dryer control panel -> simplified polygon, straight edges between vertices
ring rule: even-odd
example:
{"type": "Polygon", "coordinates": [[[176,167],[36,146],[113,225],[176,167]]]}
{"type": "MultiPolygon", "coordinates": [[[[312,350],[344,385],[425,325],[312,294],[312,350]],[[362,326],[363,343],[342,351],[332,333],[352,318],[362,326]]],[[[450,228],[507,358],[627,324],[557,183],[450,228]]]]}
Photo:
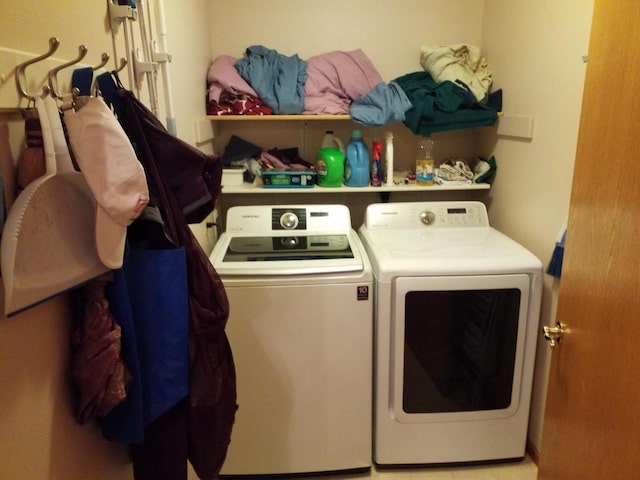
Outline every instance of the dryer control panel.
{"type": "Polygon", "coordinates": [[[410,202],[369,205],[366,212],[365,223],[368,229],[382,229],[391,228],[395,229],[423,227],[428,228],[485,227],[489,226],[488,217],[485,205],[480,202],[465,202],[410,202]]]}

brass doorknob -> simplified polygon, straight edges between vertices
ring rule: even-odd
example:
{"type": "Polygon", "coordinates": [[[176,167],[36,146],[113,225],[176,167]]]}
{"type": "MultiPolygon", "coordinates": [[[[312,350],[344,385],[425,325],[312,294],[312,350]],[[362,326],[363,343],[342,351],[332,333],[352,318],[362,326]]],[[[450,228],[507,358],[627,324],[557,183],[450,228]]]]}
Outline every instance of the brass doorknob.
{"type": "Polygon", "coordinates": [[[565,325],[559,322],[558,321],[555,327],[545,326],[543,328],[544,337],[549,343],[550,348],[553,349],[561,342],[565,331],[565,325]]]}

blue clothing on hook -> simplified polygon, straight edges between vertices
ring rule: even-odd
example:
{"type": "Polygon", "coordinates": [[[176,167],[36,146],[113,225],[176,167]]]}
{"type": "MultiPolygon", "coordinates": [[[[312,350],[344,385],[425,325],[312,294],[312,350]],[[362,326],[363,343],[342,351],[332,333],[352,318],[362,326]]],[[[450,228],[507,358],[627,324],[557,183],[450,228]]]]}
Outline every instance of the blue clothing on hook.
{"type": "Polygon", "coordinates": [[[96,81],[102,97],[107,105],[114,110],[117,114],[121,113],[123,108],[121,99],[117,94],[117,86],[114,80],[111,72],[106,72],[96,76],[96,81]]]}
{"type": "Polygon", "coordinates": [[[125,443],[141,444],[144,440],[144,428],[171,409],[189,394],[189,370],[188,327],[189,321],[188,286],[185,247],[169,249],[127,249],[122,269],[114,270],[114,282],[107,286],[106,293],[111,309],[122,330],[122,358],[134,377],[127,390],[127,399],[111,411],[102,421],[102,434],[108,440],[125,443]]]}
{"type": "Polygon", "coordinates": [[[91,96],[91,88],[93,81],[93,67],[85,67],[83,68],[77,68],[73,70],[71,81],[72,88],[78,88],[80,96],[91,96]]]}
{"type": "Polygon", "coordinates": [[[561,235],[559,239],[556,243],[550,262],[546,271],[546,273],[556,278],[560,278],[562,271],[562,266],[564,253],[566,236],[566,228],[564,228],[561,235]]]}

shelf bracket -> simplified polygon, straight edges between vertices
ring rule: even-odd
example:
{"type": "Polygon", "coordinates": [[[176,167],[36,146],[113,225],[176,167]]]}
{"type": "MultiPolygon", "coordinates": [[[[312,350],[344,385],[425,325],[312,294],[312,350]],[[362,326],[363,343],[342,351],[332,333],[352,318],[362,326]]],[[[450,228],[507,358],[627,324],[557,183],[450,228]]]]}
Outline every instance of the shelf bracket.
{"type": "Polygon", "coordinates": [[[391,192],[387,191],[382,191],[379,193],[380,197],[381,203],[388,203],[390,199],[391,192]]]}

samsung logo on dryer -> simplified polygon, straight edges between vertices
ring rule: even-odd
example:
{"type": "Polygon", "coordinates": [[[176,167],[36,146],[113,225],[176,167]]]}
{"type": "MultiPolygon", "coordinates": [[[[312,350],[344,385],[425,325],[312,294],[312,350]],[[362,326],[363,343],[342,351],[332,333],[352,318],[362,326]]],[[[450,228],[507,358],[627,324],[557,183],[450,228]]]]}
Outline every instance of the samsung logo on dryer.
{"type": "Polygon", "coordinates": [[[260,218],[260,215],[254,214],[252,215],[242,215],[242,218],[246,219],[251,218],[260,218]]]}
{"type": "Polygon", "coordinates": [[[398,211],[383,211],[379,213],[382,215],[398,215],[398,211]]]}

